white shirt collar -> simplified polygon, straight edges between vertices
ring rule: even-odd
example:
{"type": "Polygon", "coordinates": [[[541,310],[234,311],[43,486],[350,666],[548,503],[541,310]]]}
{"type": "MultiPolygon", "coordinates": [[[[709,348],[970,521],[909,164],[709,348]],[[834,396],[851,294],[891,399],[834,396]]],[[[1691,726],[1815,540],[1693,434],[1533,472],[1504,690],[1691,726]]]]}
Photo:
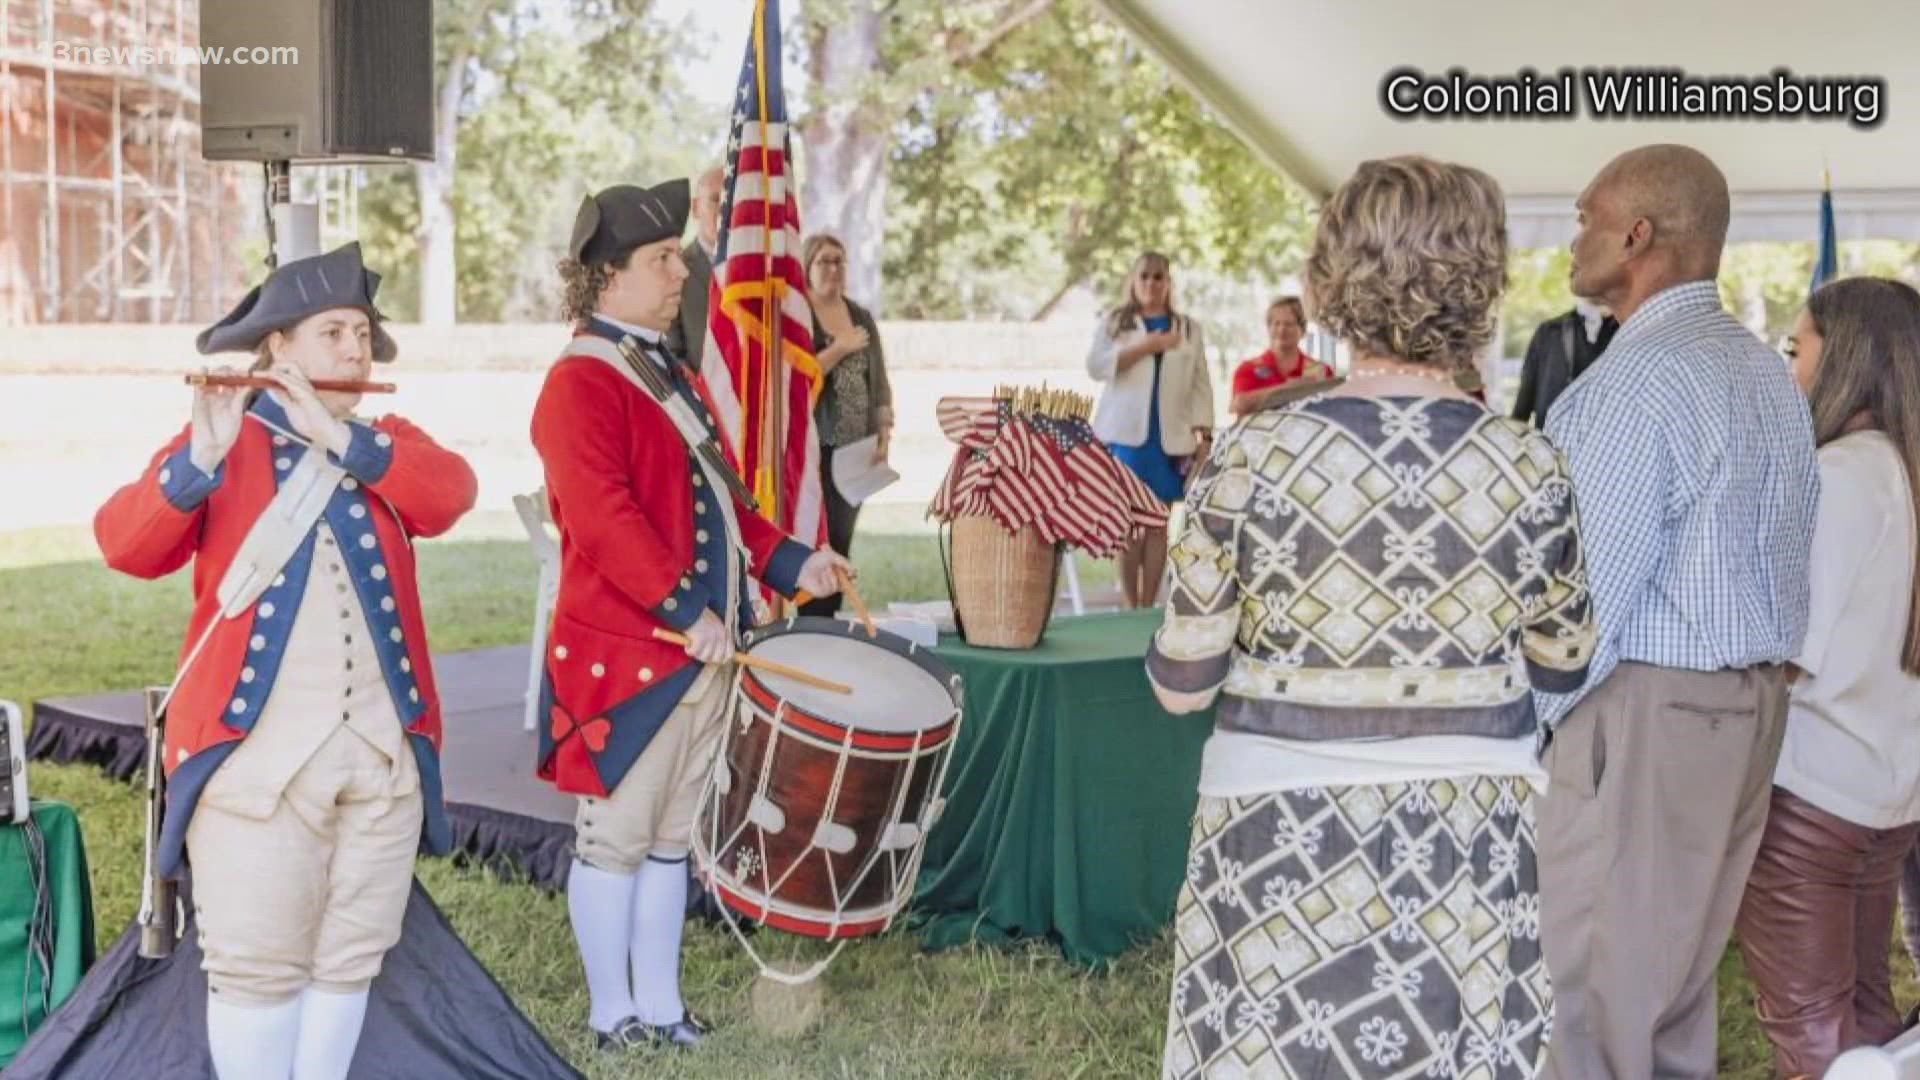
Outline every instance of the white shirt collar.
{"type": "Polygon", "coordinates": [[[645,343],[658,346],[664,341],[664,335],[660,332],[644,327],[622,321],[602,312],[596,312],[594,317],[640,339],[645,343]]]}
{"type": "Polygon", "coordinates": [[[1582,317],[1586,340],[1591,344],[1596,342],[1606,313],[1600,306],[1582,298],[1576,300],[1575,310],[1582,317]]]}

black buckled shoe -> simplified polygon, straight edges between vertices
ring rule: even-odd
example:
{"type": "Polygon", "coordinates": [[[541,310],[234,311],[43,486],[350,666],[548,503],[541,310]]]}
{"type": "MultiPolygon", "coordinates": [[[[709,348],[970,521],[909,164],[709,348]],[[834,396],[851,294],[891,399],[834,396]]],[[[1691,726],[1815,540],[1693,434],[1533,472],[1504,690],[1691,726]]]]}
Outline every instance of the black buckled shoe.
{"type": "Polygon", "coordinates": [[[698,1047],[711,1030],[710,1025],[696,1017],[690,1011],[684,1011],[681,1019],[670,1024],[652,1025],[636,1020],[635,1024],[644,1029],[654,1045],[673,1048],[690,1049],[698,1047]]]}
{"type": "Polygon", "coordinates": [[[632,1015],[617,1022],[612,1031],[606,1033],[593,1028],[596,1049],[603,1051],[617,1051],[642,1048],[654,1045],[653,1028],[632,1015]]]}

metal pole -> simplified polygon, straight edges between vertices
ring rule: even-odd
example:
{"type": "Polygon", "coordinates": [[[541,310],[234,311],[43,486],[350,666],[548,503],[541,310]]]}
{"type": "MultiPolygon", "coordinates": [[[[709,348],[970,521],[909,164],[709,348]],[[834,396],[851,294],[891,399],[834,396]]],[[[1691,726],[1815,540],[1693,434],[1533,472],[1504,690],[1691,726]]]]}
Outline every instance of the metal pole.
{"type": "MultiPolygon", "coordinates": [[[[45,117],[45,205],[43,209],[43,264],[47,294],[47,321],[58,322],[61,318],[61,294],[58,214],[59,204],[57,179],[56,78],[53,67],[50,63],[45,69],[43,82],[45,117]]],[[[42,15],[47,57],[53,56],[54,32],[53,0],[42,0],[42,15]]]]}
{"type": "MultiPolygon", "coordinates": [[[[15,222],[12,123],[0,121],[0,225],[8,236],[17,236],[15,222]]],[[[12,48],[11,1],[0,0],[0,117],[12,117],[14,113],[12,72],[9,56],[12,48]]],[[[18,296],[21,282],[9,270],[8,276],[14,296],[18,296]]],[[[11,306],[0,321],[12,323],[17,306],[11,306]]],[[[15,270],[25,270],[16,248],[14,263],[15,270]]],[[[10,303],[18,306],[19,300],[10,303]]]]}
{"type": "Polygon", "coordinates": [[[114,77],[111,115],[112,165],[111,241],[114,246],[112,258],[110,314],[114,321],[121,320],[125,267],[123,120],[123,83],[117,72],[114,77]]]}
{"type": "Polygon", "coordinates": [[[273,250],[270,256],[271,268],[319,253],[319,208],[317,203],[292,201],[292,182],[290,162],[279,160],[268,163],[270,225],[273,237],[273,250]]]}
{"type": "Polygon", "coordinates": [[[280,160],[267,163],[265,179],[268,208],[267,224],[272,241],[267,257],[268,270],[276,269],[279,265],[282,244],[277,235],[277,227],[282,217],[283,211],[291,202],[291,184],[290,161],[280,160]]]}
{"type": "Polygon", "coordinates": [[[175,169],[175,195],[177,211],[173,226],[170,260],[179,267],[178,291],[173,300],[171,318],[176,321],[191,315],[191,300],[193,284],[193,270],[191,254],[191,219],[192,211],[187,192],[187,155],[182,144],[185,140],[184,129],[183,102],[179,93],[172,93],[173,112],[166,141],[167,152],[172,155],[175,169]]]}

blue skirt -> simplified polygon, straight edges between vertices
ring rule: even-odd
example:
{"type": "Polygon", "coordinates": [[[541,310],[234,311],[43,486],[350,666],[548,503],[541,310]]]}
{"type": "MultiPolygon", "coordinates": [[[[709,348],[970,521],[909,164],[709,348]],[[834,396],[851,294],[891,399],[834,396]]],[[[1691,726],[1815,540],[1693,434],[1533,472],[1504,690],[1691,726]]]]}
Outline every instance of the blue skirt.
{"type": "MultiPolygon", "coordinates": [[[[1116,458],[1134,472],[1161,501],[1171,504],[1181,499],[1184,487],[1183,480],[1173,460],[1165,451],[1162,444],[1159,410],[1159,390],[1163,357],[1155,354],[1150,402],[1149,426],[1145,442],[1137,446],[1109,444],[1109,448],[1116,458]]],[[[1165,330],[1165,325],[1155,326],[1150,320],[1149,329],[1165,330]]]]}
{"type": "Polygon", "coordinates": [[[1169,503],[1177,502],[1183,495],[1183,480],[1173,458],[1166,453],[1157,437],[1158,431],[1153,431],[1146,444],[1139,446],[1110,445],[1109,449],[1117,459],[1133,471],[1160,500],[1169,503]]]}

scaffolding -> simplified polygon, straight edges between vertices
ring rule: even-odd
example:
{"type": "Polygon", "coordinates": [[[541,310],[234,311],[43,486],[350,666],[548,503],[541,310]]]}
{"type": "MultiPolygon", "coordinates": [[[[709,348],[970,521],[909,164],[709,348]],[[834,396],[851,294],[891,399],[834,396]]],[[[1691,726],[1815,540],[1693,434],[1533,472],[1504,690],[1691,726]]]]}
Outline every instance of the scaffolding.
{"type": "Polygon", "coordinates": [[[197,0],[0,0],[0,325],[60,322],[201,322],[218,317],[237,299],[264,252],[258,207],[259,179],[247,166],[205,162],[200,155],[199,85],[197,0]]]}

